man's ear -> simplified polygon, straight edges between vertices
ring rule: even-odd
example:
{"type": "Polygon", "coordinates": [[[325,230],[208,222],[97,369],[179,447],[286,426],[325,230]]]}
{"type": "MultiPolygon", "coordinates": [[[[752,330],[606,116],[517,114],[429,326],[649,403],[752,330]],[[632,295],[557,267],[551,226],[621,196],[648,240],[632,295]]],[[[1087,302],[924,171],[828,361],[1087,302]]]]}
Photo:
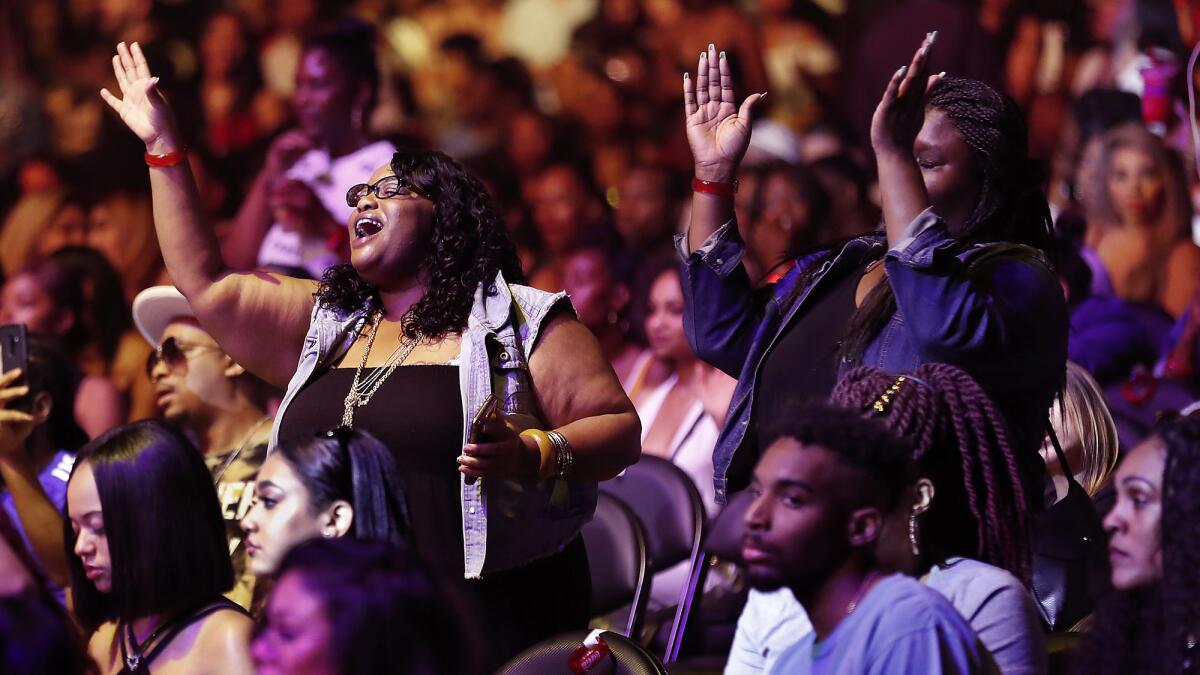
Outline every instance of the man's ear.
{"type": "Polygon", "coordinates": [[[867,506],[855,510],[850,514],[847,525],[848,542],[855,548],[860,548],[873,546],[879,536],[883,521],[883,515],[877,506],[867,506]]]}
{"type": "Polygon", "coordinates": [[[34,418],[35,426],[39,426],[45,423],[49,418],[52,412],[53,402],[51,395],[47,392],[42,391],[32,395],[32,403],[30,413],[34,418]]]}

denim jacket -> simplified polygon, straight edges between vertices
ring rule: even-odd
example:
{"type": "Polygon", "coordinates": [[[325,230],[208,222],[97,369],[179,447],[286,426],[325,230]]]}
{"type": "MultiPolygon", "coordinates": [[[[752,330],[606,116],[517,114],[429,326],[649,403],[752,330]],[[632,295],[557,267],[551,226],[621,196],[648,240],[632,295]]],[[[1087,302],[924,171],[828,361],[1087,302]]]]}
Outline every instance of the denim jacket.
{"type": "Polygon", "coordinates": [[[728,491],[744,488],[757,457],[756,448],[743,448],[752,420],[757,379],[763,360],[781,336],[804,311],[813,290],[882,255],[898,309],[864,351],[860,364],[838,364],[841,372],[854,365],[872,365],[899,375],[927,362],[948,362],[970,373],[1004,410],[1020,456],[1026,486],[1037,483],[1043,469],[1037,453],[1048,409],[1065,376],[1067,340],[1067,310],[1058,279],[1038,250],[1010,243],[979,243],[963,248],[931,210],[924,211],[908,227],[900,242],[889,251],[884,237],[875,233],[847,241],[831,258],[822,252],[800,259],[765,300],[754,289],[741,263],[746,247],[733,220],[721,227],[697,251],[686,252],[686,234],[675,238],[682,264],[685,333],[700,358],[739,380],[714,452],[714,480],[718,501],[725,501],[728,491]],[[811,276],[803,273],[824,257],[820,267],[811,276]],[[806,288],[794,288],[806,275],[810,280],[806,288]]]}
{"type": "MultiPolygon", "coordinates": [[[[470,485],[460,476],[462,532],[466,578],[478,578],[483,574],[514,568],[560,551],[592,517],[598,488],[594,482],[481,479],[470,485]]],[[[489,395],[494,393],[506,417],[520,428],[544,428],[531,384],[528,362],[544,321],[554,308],[571,306],[564,293],[552,294],[517,285],[508,285],[499,273],[494,283],[495,294],[488,296],[483,285],[477,290],[457,359],[463,420],[462,441],[466,445],[471,422],[489,395]]],[[[278,433],[287,408],[300,389],[320,370],[331,365],[346,352],[368,319],[366,307],[344,313],[320,304],[314,309],[299,364],[277,413],[270,446],[278,444],[278,433]]],[[[378,401],[372,405],[403,405],[403,401],[378,401]]]]}

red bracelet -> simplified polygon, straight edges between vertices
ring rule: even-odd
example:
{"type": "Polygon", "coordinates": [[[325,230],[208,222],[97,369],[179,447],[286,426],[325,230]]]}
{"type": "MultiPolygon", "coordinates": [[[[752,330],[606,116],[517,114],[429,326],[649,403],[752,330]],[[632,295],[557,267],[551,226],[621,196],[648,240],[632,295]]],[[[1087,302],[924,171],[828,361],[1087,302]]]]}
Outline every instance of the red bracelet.
{"type": "Polygon", "coordinates": [[[144,159],[147,165],[151,167],[171,167],[181,164],[186,158],[187,150],[186,146],[164,154],[152,154],[148,151],[144,153],[144,159]]]}
{"type": "Polygon", "coordinates": [[[708,181],[693,177],[692,182],[692,190],[695,192],[723,197],[732,199],[736,193],[738,188],[738,180],[736,179],[728,183],[724,182],[708,181]]]}

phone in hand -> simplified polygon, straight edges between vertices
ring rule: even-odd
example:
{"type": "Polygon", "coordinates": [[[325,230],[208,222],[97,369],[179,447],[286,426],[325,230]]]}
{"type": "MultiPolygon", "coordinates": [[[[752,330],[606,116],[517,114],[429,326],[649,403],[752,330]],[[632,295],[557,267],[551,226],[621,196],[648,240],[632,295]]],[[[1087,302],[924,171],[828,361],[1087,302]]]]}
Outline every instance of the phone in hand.
{"type": "Polygon", "coordinates": [[[489,394],[482,404],[472,421],[469,436],[469,442],[474,443],[480,442],[480,436],[487,421],[495,416],[498,410],[498,402],[493,393],[489,394]]]}
{"type": "MultiPolygon", "coordinates": [[[[22,370],[22,376],[8,386],[15,387],[27,384],[28,354],[28,336],[26,326],[22,324],[9,324],[0,326],[0,372],[7,372],[18,368],[22,370]]],[[[26,411],[30,410],[30,399],[27,395],[11,402],[9,408],[26,411]]]]}

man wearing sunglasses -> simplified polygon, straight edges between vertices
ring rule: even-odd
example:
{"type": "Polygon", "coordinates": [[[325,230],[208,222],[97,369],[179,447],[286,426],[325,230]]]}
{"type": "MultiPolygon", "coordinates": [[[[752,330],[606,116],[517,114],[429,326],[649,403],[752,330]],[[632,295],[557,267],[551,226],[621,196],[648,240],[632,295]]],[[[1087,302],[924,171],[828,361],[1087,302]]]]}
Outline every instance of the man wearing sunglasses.
{"type": "Polygon", "coordinates": [[[183,295],[173,286],[159,286],[142,291],[133,302],[133,317],[138,329],[154,349],[147,362],[147,375],[155,386],[156,401],[162,417],[185,433],[202,453],[213,477],[226,526],[237,583],[230,598],[248,607],[253,589],[253,576],[246,570],[242,531],[238,524],[248,510],[254,493],[254,481],[265,456],[271,428],[270,404],[274,391],[230,358],[200,325],[183,295]]]}

